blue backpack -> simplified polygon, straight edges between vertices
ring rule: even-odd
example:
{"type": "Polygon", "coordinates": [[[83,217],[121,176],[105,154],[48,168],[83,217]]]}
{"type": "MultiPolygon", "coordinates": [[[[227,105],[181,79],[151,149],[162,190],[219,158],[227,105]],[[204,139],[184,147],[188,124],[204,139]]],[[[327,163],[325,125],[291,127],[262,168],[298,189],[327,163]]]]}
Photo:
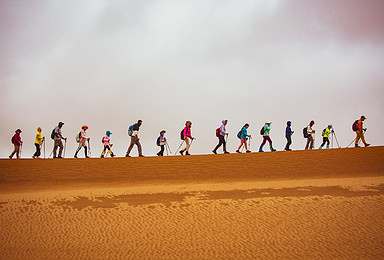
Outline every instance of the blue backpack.
{"type": "Polygon", "coordinates": [[[128,131],[128,135],[131,136],[132,136],[133,132],[133,125],[131,125],[130,127],[129,125],[128,131]]]}
{"type": "Polygon", "coordinates": [[[241,139],[242,130],[240,130],[237,135],[238,138],[241,139]]]}

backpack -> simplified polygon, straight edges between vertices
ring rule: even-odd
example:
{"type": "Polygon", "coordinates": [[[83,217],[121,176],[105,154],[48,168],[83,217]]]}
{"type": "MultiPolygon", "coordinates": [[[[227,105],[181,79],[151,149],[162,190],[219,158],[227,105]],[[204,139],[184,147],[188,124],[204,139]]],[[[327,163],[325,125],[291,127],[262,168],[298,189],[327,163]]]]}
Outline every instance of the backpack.
{"type": "Polygon", "coordinates": [[[309,136],[308,131],[307,133],[307,128],[306,126],[303,130],[303,134],[304,138],[308,138],[309,136]]]}
{"type": "Polygon", "coordinates": [[[326,135],[325,134],[326,129],[323,129],[322,132],[322,136],[326,135]]]}
{"type": "Polygon", "coordinates": [[[180,135],[181,140],[185,140],[184,131],[184,129],[182,129],[180,135]]]}
{"type": "Polygon", "coordinates": [[[13,135],[11,139],[12,144],[14,144],[14,139],[15,135],[13,135]]]}
{"type": "Polygon", "coordinates": [[[217,128],[216,131],[216,137],[219,137],[220,135],[220,128],[217,128]]]}
{"type": "Polygon", "coordinates": [[[80,143],[81,137],[81,132],[78,132],[80,133],[76,135],[76,142],[79,143],[80,143]]]}
{"type": "Polygon", "coordinates": [[[241,139],[242,130],[240,130],[237,135],[238,138],[241,139]]]}
{"type": "Polygon", "coordinates": [[[355,133],[358,129],[359,131],[358,126],[358,121],[360,120],[356,120],[353,124],[352,127],[352,129],[355,133]]]}
{"type": "Polygon", "coordinates": [[[131,136],[132,136],[133,132],[133,125],[131,125],[130,127],[129,125],[128,131],[128,135],[131,136]]]}
{"type": "Polygon", "coordinates": [[[55,130],[56,129],[55,127],[52,131],[51,135],[51,139],[54,139],[56,135],[55,130]]]}
{"type": "Polygon", "coordinates": [[[101,140],[102,143],[104,143],[104,136],[101,140]]]}
{"type": "Polygon", "coordinates": [[[160,136],[158,137],[156,142],[157,146],[160,146],[160,136]]]}
{"type": "Polygon", "coordinates": [[[265,126],[263,126],[260,131],[260,135],[264,135],[265,132],[264,127],[265,126]]]}

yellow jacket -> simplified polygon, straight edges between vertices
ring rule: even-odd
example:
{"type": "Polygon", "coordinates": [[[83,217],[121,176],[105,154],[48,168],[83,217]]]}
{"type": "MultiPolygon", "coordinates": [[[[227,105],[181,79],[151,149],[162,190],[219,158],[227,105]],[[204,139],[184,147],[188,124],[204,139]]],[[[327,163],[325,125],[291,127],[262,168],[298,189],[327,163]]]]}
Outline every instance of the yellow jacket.
{"type": "Polygon", "coordinates": [[[35,142],[35,144],[37,144],[41,145],[42,144],[43,136],[42,138],[41,132],[37,132],[35,142]]]}

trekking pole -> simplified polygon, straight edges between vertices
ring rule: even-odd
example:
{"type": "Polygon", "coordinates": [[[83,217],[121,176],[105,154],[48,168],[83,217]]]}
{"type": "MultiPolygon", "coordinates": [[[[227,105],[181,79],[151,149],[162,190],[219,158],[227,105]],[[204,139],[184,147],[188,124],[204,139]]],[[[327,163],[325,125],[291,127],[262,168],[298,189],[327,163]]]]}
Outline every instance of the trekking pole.
{"type": "Polygon", "coordinates": [[[91,149],[90,140],[88,140],[88,147],[89,153],[89,157],[91,157],[91,149]]]}
{"type": "Polygon", "coordinates": [[[45,147],[45,140],[43,140],[43,148],[44,156],[44,160],[46,158],[45,147]]]}
{"type": "Polygon", "coordinates": [[[169,156],[168,149],[167,144],[166,146],[165,144],[165,149],[168,157],[168,154],[169,156]]]}
{"type": "Polygon", "coordinates": [[[228,135],[226,135],[226,138],[225,143],[227,143],[228,139],[228,135]]]}
{"type": "Polygon", "coordinates": [[[21,159],[22,155],[22,149],[23,143],[20,143],[20,155],[19,155],[21,159]]]}
{"type": "Polygon", "coordinates": [[[175,154],[176,155],[179,150],[184,142],[185,141],[184,139],[176,151],[175,154]]]}
{"type": "Polygon", "coordinates": [[[338,147],[338,148],[342,148],[340,146],[335,132],[333,132],[333,134],[335,138],[336,143],[338,147]]]}
{"type": "Polygon", "coordinates": [[[249,137],[249,146],[248,150],[251,150],[251,137],[249,137]]]}
{"type": "Polygon", "coordinates": [[[170,147],[167,141],[166,140],[166,145],[168,148],[170,154],[172,154],[170,147]]]}
{"type": "Polygon", "coordinates": [[[65,141],[64,150],[64,154],[63,158],[65,158],[66,147],[67,141],[66,139],[65,141]]]}

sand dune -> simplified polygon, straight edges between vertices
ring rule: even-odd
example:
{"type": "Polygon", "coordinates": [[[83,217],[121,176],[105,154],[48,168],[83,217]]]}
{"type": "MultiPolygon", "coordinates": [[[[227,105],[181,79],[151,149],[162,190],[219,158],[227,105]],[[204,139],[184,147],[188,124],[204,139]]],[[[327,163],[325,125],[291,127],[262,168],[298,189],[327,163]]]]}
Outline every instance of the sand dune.
{"type": "Polygon", "coordinates": [[[334,150],[196,156],[185,157],[41,160],[0,160],[0,259],[228,259],[382,259],[384,250],[384,146],[364,149],[340,149],[334,150]]]}

